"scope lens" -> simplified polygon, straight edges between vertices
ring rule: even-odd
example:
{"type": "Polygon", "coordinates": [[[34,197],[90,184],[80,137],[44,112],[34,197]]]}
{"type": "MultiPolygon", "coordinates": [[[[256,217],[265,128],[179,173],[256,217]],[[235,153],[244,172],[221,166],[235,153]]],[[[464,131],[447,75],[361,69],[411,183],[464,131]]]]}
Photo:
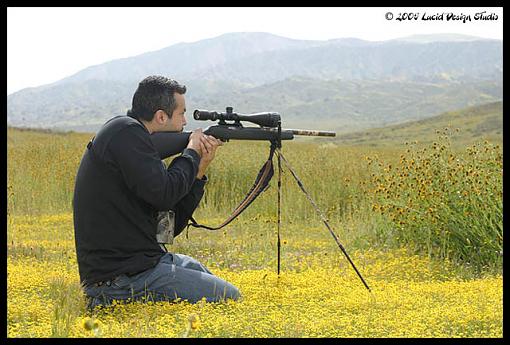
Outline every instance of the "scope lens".
{"type": "Polygon", "coordinates": [[[199,110],[198,109],[194,111],[193,116],[195,120],[206,120],[210,119],[210,112],[199,110]]]}

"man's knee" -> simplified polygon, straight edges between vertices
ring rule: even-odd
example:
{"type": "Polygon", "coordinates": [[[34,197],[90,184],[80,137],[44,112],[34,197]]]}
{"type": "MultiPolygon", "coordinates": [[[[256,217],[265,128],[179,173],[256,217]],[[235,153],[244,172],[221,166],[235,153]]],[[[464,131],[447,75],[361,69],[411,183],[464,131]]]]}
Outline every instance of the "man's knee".
{"type": "Polygon", "coordinates": [[[240,290],[237,287],[230,283],[226,281],[222,280],[222,283],[220,288],[215,290],[216,299],[219,300],[226,300],[228,299],[237,300],[241,298],[240,290]]]}
{"type": "Polygon", "coordinates": [[[233,286],[233,288],[230,294],[230,298],[236,301],[240,299],[241,298],[241,294],[239,289],[237,287],[233,286]]]}

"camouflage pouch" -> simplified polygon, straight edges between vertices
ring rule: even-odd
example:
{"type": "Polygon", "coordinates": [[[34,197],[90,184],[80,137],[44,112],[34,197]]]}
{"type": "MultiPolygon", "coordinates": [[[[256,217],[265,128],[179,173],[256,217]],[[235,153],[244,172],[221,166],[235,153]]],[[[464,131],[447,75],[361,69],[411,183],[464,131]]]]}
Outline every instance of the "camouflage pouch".
{"type": "Polygon", "coordinates": [[[157,232],[156,236],[158,244],[172,244],[174,237],[175,215],[174,211],[168,210],[170,211],[164,211],[158,212],[157,221],[158,221],[157,232]]]}

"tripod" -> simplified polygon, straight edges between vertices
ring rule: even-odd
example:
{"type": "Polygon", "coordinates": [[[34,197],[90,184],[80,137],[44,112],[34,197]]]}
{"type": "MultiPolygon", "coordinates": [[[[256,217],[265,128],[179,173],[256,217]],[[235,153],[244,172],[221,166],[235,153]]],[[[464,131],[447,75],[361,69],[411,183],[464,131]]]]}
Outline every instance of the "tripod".
{"type": "Polygon", "coordinates": [[[282,167],[281,162],[283,161],[301,190],[305,195],[312,205],[317,213],[320,217],[334,239],[340,249],[346,257],[366,288],[371,292],[370,288],[358,270],[335,234],[328,223],[326,218],[305,188],[303,184],[288,161],[283,155],[281,151],[281,143],[276,143],[275,151],[277,155],[278,165],[278,186],[277,209],[277,256],[278,254],[277,266],[278,276],[280,273],[281,241],[280,240],[281,210],[281,183],[282,167]]]}
{"type": "Polygon", "coordinates": [[[275,152],[278,159],[278,188],[277,211],[277,252],[278,256],[277,267],[278,275],[280,274],[281,252],[280,227],[281,223],[281,186],[282,160],[294,178],[300,188],[306,196],[316,211],[319,215],[340,249],[346,257],[366,288],[370,291],[370,289],[330,226],[325,217],[304,187],[294,170],[281,152],[282,133],[280,119],[277,122],[277,130],[273,131],[271,142],[269,157],[260,170],[256,179],[252,187],[246,196],[227,219],[223,223],[218,226],[209,226],[200,224],[191,216],[189,226],[211,230],[218,230],[229,224],[237,217],[256,199],[258,195],[269,187],[269,182],[273,175],[273,164],[272,159],[275,152]]]}

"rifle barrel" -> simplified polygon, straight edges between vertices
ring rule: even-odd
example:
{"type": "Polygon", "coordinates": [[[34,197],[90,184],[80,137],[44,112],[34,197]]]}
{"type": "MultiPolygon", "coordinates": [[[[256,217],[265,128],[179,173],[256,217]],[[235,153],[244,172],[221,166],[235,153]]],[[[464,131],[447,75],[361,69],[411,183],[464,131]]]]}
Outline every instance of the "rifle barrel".
{"type": "Polygon", "coordinates": [[[309,130],[297,129],[281,129],[287,131],[291,131],[294,135],[313,136],[318,136],[335,137],[337,132],[327,131],[309,130]]]}

